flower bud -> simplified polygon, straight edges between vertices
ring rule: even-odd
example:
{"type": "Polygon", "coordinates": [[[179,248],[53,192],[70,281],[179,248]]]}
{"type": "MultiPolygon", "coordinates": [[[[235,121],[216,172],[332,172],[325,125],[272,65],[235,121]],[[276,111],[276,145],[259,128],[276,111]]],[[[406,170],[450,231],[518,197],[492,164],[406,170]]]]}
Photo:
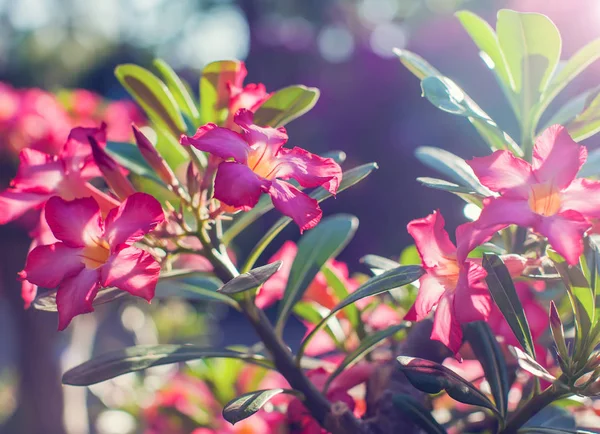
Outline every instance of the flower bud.
{"type": "Polygon", "coordinates": [[[106,153],[106,152],[98,143],[94,137],[88,135],[88,140],[91,146],[93,158],[103,175],[108,185],[113,191],[117,197],[123,200],[136,192],[135,188],[123,173],[122,169],[114,159],[106,153]]]}
{"type": "Polygon", "coordinates": [[[155,170],[160,179],[168,185],[172,186],[176,191],[179,187],[179,183],[174,173],[147,137],[134,125],[132,125],[135,140],[140,151],[143,157],[150,166],[151,168],[155,170]]]}
{"type": "Polygon", "coordinates": [[[194,198],[196,194],[200,192],[199,173],[192,160],[187,167],[186,176],[186,183],[188,191],[191,197],[194,198]]]}

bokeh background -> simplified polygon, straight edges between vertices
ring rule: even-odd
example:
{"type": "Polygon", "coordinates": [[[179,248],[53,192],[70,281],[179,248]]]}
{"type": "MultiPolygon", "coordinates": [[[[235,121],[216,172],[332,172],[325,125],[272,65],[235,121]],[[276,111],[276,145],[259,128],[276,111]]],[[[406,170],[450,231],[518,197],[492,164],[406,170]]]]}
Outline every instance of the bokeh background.
{"type": "MultiPolygon", "coordinates": [[[[458,83],[508,132],[516,132],[514,120],[491,73],[486,69],[476,49],[453,15],[457,9],[470,9],[493,23],[497,9],[504,8],[545,13],[557,24],[563,37],[563,59],[569,56],[586,42],[600,36],[600,2],[585,0],[353,0],[0,0],[0,80],[17,87],[39,87],[49,90],[84,87],[112,100],[128,97],[113,75],[115,65],[130,62],[148,66],[156,55],[167,61],[197,90],[199,71],[210,61],[233,58],[245,60],[249,71],[247,82],[263,82],[270,91],[295,83],[319,87],[323,93],[316,109],[289,125],[290,143],[319,153],[340,148],[348,154],[347,167],[375,160],[381,168],[367,180],[323,205],[325,213],[348,212],[360,217],[360,230],[341,256],[353,270],[362,271],[358,259],[369,252],[393,258],[411,241],[404,228],[408,221],[441,208],[451,229],[465,220],[462,201],[448,194],[425,189],[414,178],[434,175],[412,156],[417,146],[440,146],[466,158],[486,153],[486,147],[467,121],[439,111],[421,97],[418,80],[402,67],[391,51],[394,46],[417,52],[458,83]]],[[[200,342],[228,340],[231,332],[241,336],[237,319],[216,308],[174,304],[153,307],[151,324],[146,311],[136,305],[105,307],[77,322],[74,329],[58,335],[55,314],[23,310],[15,274],[23,265],[28,245],[26,230],[16,224],[0,227],[0,433],[88,434],[122,434],[142,432],[133,411],[127,412],[122,409],[141,405],[128,382],[87,390],[60,387],[60,372],[91,355],[130,344],[175,340],[200,342]],[[175,325],[173,317],[186,318],[175,325]]],[[[600,65],[595,64],[579,77],[555,102],[557,106],[598,79],[600,65]]],[[[237,253],[242,256],[276,216],[271,216],[241,238],[237,253]]],[[[3,153],[0,175],[4,188],[15,171],[14,159],[3,153]]],[[[297,239],[299,231],[290,225],[280,239],[297,239]]],[[[151,376],[143,386],[153,388],[151,376]]]]}

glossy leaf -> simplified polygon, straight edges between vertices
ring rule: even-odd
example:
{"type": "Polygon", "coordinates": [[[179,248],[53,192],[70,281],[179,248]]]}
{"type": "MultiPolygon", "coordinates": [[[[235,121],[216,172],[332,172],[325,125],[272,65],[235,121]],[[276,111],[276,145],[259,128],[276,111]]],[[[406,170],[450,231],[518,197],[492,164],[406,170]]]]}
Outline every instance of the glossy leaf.
{"type": "Polygon", "coordinates": [[[177,105],[175,98],[164,83],[148,70],[139,66],[131,64],[124,64],[116,67],[115,72],[116,77],[140,105],[152,120],[157,123],[162,123],[174,137],[178,138],[180,134],[186,132],[186,125],[177,105]]]}
{"type": "Polygon", "coordinates": [[[270,98],[261,105],[256,111],[254,117],[254,122],[259,125],[277,127],[283,126],[295,119],[301,116],[313,108],[319,99],[320,93],[319,89],[312,87],[308,87],[301,85],[294,85],[279,90],[273,93],[270,98]]]}
{"type": "Polygon", "coordinates": [[[193,98],[190,94],[186,85],[168,63],[161,59],[155,59],[153,63],[155,67],[161,74],[168,88],[172,94],[180,109],[192,120],[193,120],[196,126],[200,125],[200,115],[193,98]]]}
{"type": "Polygon", "coordinates": [[[551,301],[550,308],[550,320],[549,320],[551,332],[557,349],[558,354],[563,363],[569,360],[569,351],[567,346],[564,332],[564,328],[554,301],[551,301]]]}
{"type": "Polygon", "coordinates": [[[482,263],[487,273],[486,281],[491,295],[517,339],[528,355],[535,359],[535,354],[532,336],[523,308],[514,286],[512,279],[508,270],[498,255],[484,254],[482,263]]]}
{"type": "Polygon", "coordinates": [[[337,256],[353,237],[358,227],[358,218],[345,214],[338,214],[324,219],[314,228],[301,237],[298,243],[298,250],[291,269],[286,287],[280,306],[276,328],[281,333],[294,306],[302,297],[304,293],[316,275],[328,260],[337,256]]]}
{"type": "MultiPolygon", "coordinates": [[[[559,432],[577,432],[575,418],[572,412],[560,407],[549,405],[544,408],[538,413],[529,419],[519,431],[520,432],[525,429],[536,429],[543,428],[559,430],[559,432]]],[[[527,431],[530,433],[533,431],[527,431]]]]}
{"type": "Polygon", "coordinates": [[[129,143],[121,142],[112,142],[107,142],[106,150],[117,162],[119,164],[128,170],[132,173],[158,180],[155,172],[148,164],[143,157],[137,146],[129,143]]]}
{"type": "Polygon", "coordinates": [[[421,80],[428,76],[441,75],[441,73],[431,65],[423,58],[417,54],[414,53],[407,50],[395,48],[393,51],[395,55],[397,55],[402,64],[419,79],[421,80]]]}
{"type": "Polygon", "coordinates": [[[150,367],[193,360],[208,358],[234,358],[272,369],[272,364],[262,356],[252,355],[230,350],[218,350],[189,345],[149,345],[131,347],[107,353],[75,367],[65,373],[62,380],[63,384],[78,386],[86,386],[104,381],[130,372],[134,372],[146,369],[150,367]]]}
{"type": "Polygon", "coordinates": [[[251,392],[240,396],[227,403],[223,409],[222,413],[225,420],[234,425],[234,424],[251,416],[257,412],[273,397],[282,393],[286,393],[291,394],[297,397],[302,395],[298,392],[279,388],[280,389],[270,389],[251,392]]]}
{"type": "Polygon", "coordinates": [[[566,125],[570,123],[589,106],[590,102],[600,93],[600,87],[596,87],[587,90],[581,93],[569,100],[556,111],[545,124],[544,126],[538,129],[539,133],[550,126],[555,124],[566,125]]]}
{"type": "Polygon", "coordinates": [[[211,62],[204,67],[200,80],[199,88],[200,92],[200,111],[201,123],[213,123],[222,124],[226,119],[228,114],[230,94],[227,87],[229,82],[234,83],[242,67],[242,63],[238,61],[228,60],[211,62]]]}
{"type": "Polygon", "coordinates": [[[400,368],[412,385],[416,388],[424,392],[431,394],[436,394],[444,390],[455,400],[467,404],[488,408],[498,415],[498,410],[487,397],[470,383],[447,368],[442,365],[428,360],[417,358],[401,356],[397,358],[400,364],[400,368]]]}
{"type": "Polygon", "coordinates": [[[423,185],[430,188],[456,193],[471,194],[475,194],[472,188],[461,186],[457,184],[447,181],[435,178],[425,177],[420,177],[416,180],[423,185]]]}
{"type": "Polygon", "coordinates": [[[470,344],[477,358],[483,367],[486,379],[490,387],[497,409],[502,416],[506,418],[508,406],[508,396],[510,389],[510,383],[508,377],[508,371],[506,361],[502,350],[494,334],[487,323],[482,321],[468,323],[463,326],[464,335],[466,339],[470,344]]]}
{"type": "MultiPolygon", "coordinates": [[[[328,316],[329,310],[315,303],[299,301],[294,307],[294,314],[301,319],[310,323],[311,324],[319,324],[324,318],[328,316]]],[[[335,317],[329,317],[325,328],[324,329],[326,332],[337,345],[342,343],[346,340],[346,335],[340,321],[335,317]]]]}
{"type": "Polygon", "coordinates": [[[231,295],[258,288],[282,267],[282,261],[276,261],[241,274],[237,276],[228,282],[219,289],[218,292],[225,294],[231,295]]]}
{"type": "MultiPolygon", "coordinates": [[[[230,244],[232,240],[251,224],[267,212],[274,208],[269,196],[263,195],[256,206],[251,210],[241,214],[225,232],[222,241],[225,245],[230,244]]],[[[366,178],[371,172],[378,168],[377,163],[367,163],[344,172],[337,193],[341,192],[366,178]]],[[[267,239],[270,241],[288,224],[292,221],[289,217],[282,217],[278,221],[263,237],[255,249],[262,244],[260,243],[267,239]]],[[[320,202],[333,196],[330,192],[320,187],[311,192],[309,196],[320,202]]],[[[253,266],[258,256],[256,257],[249,267],[253,266]]]]}
{"type": "MultiPolygon", "coordinates": [[[[346,287],[345,283],[340,276],[338,271],[329,264],[325,264],[321,271],[326,281],[328,288],[331,288],[336,299],[339,300],[345,299],[349,294],[348,288],[346,287]]],[[[361,324],[360,312],[355,305],[350,305],[345,310],[345,314],[354,330],[361,324]]]]}
{"type": "Polygon", "coordinates": [[[575,118],[565,125],[573,140],[577,141],[581,141],[594,135],[600,131],[600,93],[597,91],[593,91],[595,92],[586,99],[584,110],[575,116],[575,118]],[[593,95],[591,99],[589,98],[593,95]]]}
{"type": "Polygon", "coordinates": [[[387,271],[398,267],[399,263],[384,257],[376,255],[370,254],[361,258],[360,261],[372,270],[374,269],[378,270],[387,271]]]}
{"type": "Polygon", "coordinates": [[[418,426],[427,434],[446,434],[447,432],[433,417],[430,411],[423,407],[421,403],[418,400],[411,396],[406,394],[397,394],[392,397],[392,401],[396,409],[418,426]]]}
{"type": "Polygon", "coordinates": [[[513,353],[517,359],[519,366],[524,370],[534,376],[542,379],[552,383],[557,379],[553,376],[542,366],[534,359],[522,351],[520,348],[511,346],[509,348],[513,353]]]}

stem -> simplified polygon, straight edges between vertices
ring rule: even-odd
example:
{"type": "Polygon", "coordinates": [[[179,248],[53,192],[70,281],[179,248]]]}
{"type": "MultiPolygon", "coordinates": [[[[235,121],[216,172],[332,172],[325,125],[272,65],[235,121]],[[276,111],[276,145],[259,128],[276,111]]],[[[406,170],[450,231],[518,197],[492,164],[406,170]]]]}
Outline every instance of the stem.
{"type": "Polygon", "coordinates": [[[195,234],[200,241],[203,247],[203,251],[205,255],[213,265],[215,274],[224,282],[228,281],[239,275],[238,271],[227,255],[222,255],[218,250],[214,248],[205,227],[200,226],[196,234],[195,234]]]}
{"type": "Polygon", "coordinates": [[[560,378],[549,387],[541,393],[535,396],[522,407],[514,413],[512,417],[504,429],[499,434],[513,434],[530,419],[544,408],[549,405],[554,401],[571,394],[563,388],[562,381],[560,378]]]}

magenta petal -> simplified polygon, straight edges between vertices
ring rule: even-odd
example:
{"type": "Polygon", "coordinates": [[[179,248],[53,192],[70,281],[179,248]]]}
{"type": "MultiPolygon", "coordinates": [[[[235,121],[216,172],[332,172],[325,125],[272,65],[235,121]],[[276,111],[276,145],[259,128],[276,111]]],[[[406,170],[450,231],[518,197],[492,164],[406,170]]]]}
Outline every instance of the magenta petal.
{"type": "Polygon", "coordinates": [[[294,220],[299,227],[301,233],[305,230],[310,229],[316,226],[322,217],[322,212],[316,200],[310,197],[285,181],[273,180],[269,190],[269,194],[276,209],[294,220]]]}
{"type": "Polygon", "coordinates": [[[539,216],[533,213],[528,204],[527,200],[511,199],[500,197],[501,198],[488,199],[484,200],[484,207],[478,220],[474,222],[464,224],[459,226],[456,231],[457,241],[457,260],[462,263],[474,248],[490,240],[499,230],[503,229],[512,224],[527,227],[532,227],[538,220],[539,216]]]}
{"type": "Polygon", "coordinates": [[[230,206],[243,208],[244,210],[248,210],[254,207],[258,201],[262,193],[267,191],[271,182],[257,175],[246,165],[233,162],[224,162],[219,165],[215,181],[214,197],[230,206]]]}
{"type": "Polygon", "coordinates": [[[577,173],[587,158],[587,151],[585,147],[578,144],[572,139],[565,128],[560,125],[553,125],[545,130],[536,140],[533,150],[533,169],[536,177],[540,183],[551,183],[559,189],[567,187],[575,178],[577,173]]]}
{"type": "Polygon", "coordinates": [[[277,159],[277,168],[272,177],[284,179],[294,179],[298,181],[301,186],[308,188],[322,186],[332,194],[336,193],[342,178],[342,171],[339,165],[331,158],[324,158],[309,152],[301,148],[295,147],[291,150],[285,149],[281,149],[280,154],[277,159]]]}
{"type": "Polygon", "coordinates": [[[70,172],[79,172],[85,168],[87,180],[95,176],[102,176],[92,160],[91,149],[89,142],[89,137],[93,137],[103,149],[106,145],[106,124],[103,123],[100,128],[77,127],[72,129],[64,146],[60,154],[60,158],[65,162],[66,169],[70,172]]]}
{"type": "Polygon", "coordinates": [[[20,274],[22,278],[36,285],[46,288],[54,288],[58,286],[60,282],[68,276],[74,275],[83,269],[84,265],[81,260],[81,249],[70,247],[61,242],[54,244],[36,247],[29,253],[24,270],[20,274]]]}
{"type": "Polygon", "coordinates": [[[502,193],[505,197],[522,198],[528,198],[529,192],[529,184],[536,181],[532,174],[532,169],[530,164],[524,160],[516,157],[510,151],[496,151],[492,155],[473,159],[467,162],[483,185],[496,192],[502,193]]]}
{"type": "Polygon", "coordinates": [[[425,318],[438,303],[445,291],[445,289],[436,277],[426,273],[420,280],[420,284],[416,299],[413,306],[414,307],[415,317],[410,320],[413,320],[419,321],[425,318]]]}
{"type": "Polygon", "coordinates": [[[249,144],[252,146],[259,144],[264,145],[272,149],[277,150],[288,141],[288,136],[285,128],[261,127],[253,123],[253,118],[254,114],[249,110],[245,109],[239,109],[234,118],[234,122],[241,127],[244,132],[244,136],[249,144]]]}
{"type": "Polygon", "coordinates": [[[64,177],[64,172],[62,164],[57,158],[33,149],[27,148],[21,151],[19,155],[20,162],[17,174],[11,183],[12,187],[29,192],[44,193],[50,193],[56,190],[64,177]]]}
{"type": "Polygon", "coordinates": [[[424,218],[413,220],[407,226],[408,231],[415,241],[416,246],[423,263],[426,267],[431,268],[437,266],[442,266],[448,262],[456,254],[456,248],[449,239],[449,235],[444,228],[445,222],[442,214],[438,211],[434,211],[433,213],[424,218]]]}
{"type": "Polygon", "coordinates": [[[110,256],[106,264],[101,267],[101,283],[103,287],[114,286],[131,294],[145,299],[149,302],[154,297],[156,284],[157,284],[160,272],[160,264],[148,253],[135,247],[127,247],[110,256]]]}
{"type": "Polygon", "coordinates": [[[96,201],[90,197],[78,199],[71,201],[66,201],[59,197],[55,196],[48,200],[45,207],[45,212],[46,220],[55,237],[71,247],[81,247],[92,244],[98,241],[103,236],[102,220],[99,207],[96,201]]]}
{"type": "Polygon", "coordinates": [[[462,344],[462,329],[456,318],[454,308],[454,297],[450,295],[447,295],[441,298],[435,313],[433,327],[431,335],[431,339],[439,341],[446,345],[456,356],[462,344]]]}
{"type": "Polygon", "coordinates": [[[548,217],[541,218],[539,224],[532,229],[547,237],[550,244],[559,254],[563,256],[570,265],[575,265],[579,263],[579,258],[583,252],[583,234],[592,226],[580,213],[570,210],[548,217]]]}
{"type": "Polygon", "coordinates": [[[130,244],[140,240],[143,236],[153,230],[156,226],[164,221],[164,214],[161,205],[155,198],[148,194],[144,193],[135,193],[130,196],[118,207],[111,210],[106,218],[105,229],[105,237],[113,250],[121,243],[130,244]]]}
{"type": "Polygon", "coordinates": [[[574,210],[586,217],[591,218],[600,218],[600,181],[596,180],[591,180],[583,178],[578,178],[573,181],[564,191],[560,193],[561,211],[574,210]]]}
{"type": "Polygon", "coordinates": [[[250,148],[245,139],[239,134],[226,128],[219,127],[214,124],[207,124],[197,129],[196,134],[192,137],[182,135],[180,139],[180,143],[185,146],[190,145],[202,151],[204,151],[223,159],[228,159],[232,158],[237,162],[244,164],[247,162],[248,155],[250,148]]]}
{"type": "Polygon", "coordinates": [[[16,189],[10,189],[10,188],[0,193],[0,225],[5,224],[18,218],[30,210],[41,206],[48,198],[49,194],[32,193],[26,192],[16,189]]]}
{"type": "Polygon", "coordinates": [[[63,330],[68,326],[73,318],[78,315],[88,313],[94,311],[92,303],[97,294],[99,288],[98,283],[99,271],[85,268],[77,274],[63,280],[57,291],[56,299],[59,318],[59,324],[58,329],[63,330]]]}
{"type": "Polygon", "coordinates": [[[459,304],[455,310],[456,320],[461,324],[476,321],[486,321],[490,314],[493,304],[490,293],[484,281],[486,273],[482,266],[473,262],[467,261],[462,268],[455,293],[454,302],[459,304]]]}

